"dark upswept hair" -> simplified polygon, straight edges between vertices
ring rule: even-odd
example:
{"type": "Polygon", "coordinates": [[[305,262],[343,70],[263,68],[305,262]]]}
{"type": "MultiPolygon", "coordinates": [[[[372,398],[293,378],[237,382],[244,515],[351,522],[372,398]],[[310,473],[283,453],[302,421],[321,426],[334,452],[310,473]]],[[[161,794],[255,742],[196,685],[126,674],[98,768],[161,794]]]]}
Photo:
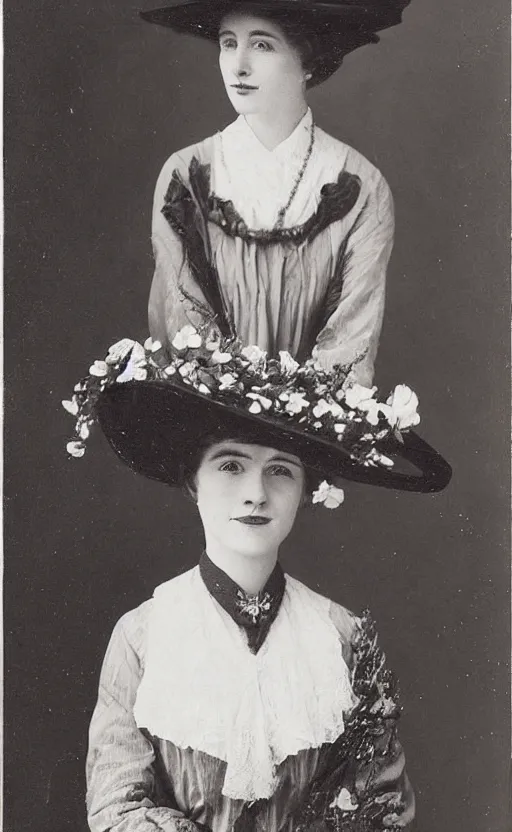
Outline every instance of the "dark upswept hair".
{"type": "Polygon", "coordinates": [[[223,16],[231,12],[251,13],[258,17],[272,21],[281,28],[286,39],[299,53],[303,67],[311,76],[306,85],[309,88],[316,86],[331,76],[341,65],[346,55],[363,45],[379,42],[379,37],[375,32],[363,26],[356,27],[346,24],[342,26],[338,20],[330,16],[320,14],[315,16],[313,29],[311,22],[311,18],[301,14],[300,10],[294,11],[262,7],[256,4],[234,2],[224,9],[223,16]]]}

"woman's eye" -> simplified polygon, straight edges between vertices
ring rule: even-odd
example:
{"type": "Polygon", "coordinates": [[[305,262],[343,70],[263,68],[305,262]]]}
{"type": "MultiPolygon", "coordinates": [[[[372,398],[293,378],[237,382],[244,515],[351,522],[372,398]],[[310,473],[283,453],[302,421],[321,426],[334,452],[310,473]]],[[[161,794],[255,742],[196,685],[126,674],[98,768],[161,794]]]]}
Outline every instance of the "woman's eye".
{"type": "Polygon", "coordinates": [[[255,41],[253,45],[257,50],[264,51],[274,51],[273,45],[268,42],[264,41],[255,41]]]}
{"type": "Polygon", "coordinates": [[[223,50],[236,48],[236,41],[233,39],[225,39],[220,42],[220,49],[223,50]]]}
{"type": "Polygon", "coordinates": [[[293,478],[293,474],[287,467],[279,465],[275,465],[270,468],[269,471],[273,476],[283,476],[293,478]]]}
{"type": "Polygon", "coordinates": [[[242,469],[240,463],[234,461],[230,461],[225,463],[221,466],[219,470],[224,472],[231,473],[239,473],[242,469]]]}

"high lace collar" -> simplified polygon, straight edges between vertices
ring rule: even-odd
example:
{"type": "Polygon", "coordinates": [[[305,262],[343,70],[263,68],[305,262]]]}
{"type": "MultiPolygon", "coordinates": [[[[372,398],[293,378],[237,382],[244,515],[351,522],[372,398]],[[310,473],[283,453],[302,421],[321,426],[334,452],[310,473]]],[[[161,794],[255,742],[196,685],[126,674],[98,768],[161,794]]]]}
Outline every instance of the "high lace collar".
{"type": "Polygon", "coordinates": [[[246,633],[250,651],[256,654],[264,642],[279,611],[283,597],[286,583],[283,571],[280,565],[276,565],[262,590],[257,595],[251,595],[247,593],[221,569],[203,552],[199,564],[201,577],[210,594],[246,633]]]}

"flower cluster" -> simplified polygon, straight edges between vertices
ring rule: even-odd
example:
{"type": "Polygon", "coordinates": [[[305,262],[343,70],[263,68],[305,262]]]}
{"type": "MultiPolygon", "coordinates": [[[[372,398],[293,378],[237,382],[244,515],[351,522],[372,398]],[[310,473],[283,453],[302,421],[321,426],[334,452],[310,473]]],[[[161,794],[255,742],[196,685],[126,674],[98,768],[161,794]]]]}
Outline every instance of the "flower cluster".
{"type": "MultiPolygon", "coordinates": [[[[168,353],[160,343],[149,338],[144,345],[126,338],[111,346],[104,360],[96,360],[89,369],[89,375],[75,386],[73,397],[62,403],[65,409],[76,418],[75,437],[67,443],[67,452],[74,457],[83,457],[91,426],[95,421],[95,406],[105,387],[124,382],[167,379],[169,383],[188,386],[198,393],[235,408],[241,408],[262,419],[295,424],[303,431],[319,435],[330,441],[340,442],[354,460],[363,465],[392,467],[393,462],[376,449],[377,442],[419,423],[417,395],[405,385],[398,385],[384,403],[376,399],[377,387],[369,388],[349,382],[350,367],[339,367],[327,374],[312,358],[301,365],[286,352],[280,352],[278,359],[271,358],[256,346],[244,346],[236,339],[221,339],[187,325],[176,334],[168,353]]],[[[314,494],[313,500],[333,509],[343,502],[343,491],[324,482],[314,494]]]]}
{"type": "Polygon", "coordinates": [[[294,820],[294,831],[303,832],[318,828],[325,832],[398,832],[403,826],[401,816],[406,807],[400,779],[401,768],[395,764],[402,751],[397,739],[397,724],[401,714],[401,708],[396,680],[385,664],[385,657],[377,642],[376,626],[367,610],[359,621],[353,645],[354,665],[352,672],[352,686],[358,702],[347,718],[344,731],[330,748],[323,775],[313,786],[294,820]]]}

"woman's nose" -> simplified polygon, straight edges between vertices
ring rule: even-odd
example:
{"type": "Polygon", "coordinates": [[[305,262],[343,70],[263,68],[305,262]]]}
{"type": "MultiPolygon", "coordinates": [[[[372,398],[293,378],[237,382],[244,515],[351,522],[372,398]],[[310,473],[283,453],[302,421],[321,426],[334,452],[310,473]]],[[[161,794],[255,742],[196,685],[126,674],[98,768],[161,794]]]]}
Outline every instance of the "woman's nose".
{"type": "Polygon", "coordinates": [[[235,74],[239,77],[246,77],[251,74],[251,69],[249,56],[247,50],[243,48],[238,48],[236,53],[235,62],[235,74]]]}
{"type": "Polygon", "coordinates": [[[267,494],[264,479],[262,475],[255,475],[248,478],[244,486],[243,496],[245,505],[250,505],[263,506],[267,501],[267,494]]]}

